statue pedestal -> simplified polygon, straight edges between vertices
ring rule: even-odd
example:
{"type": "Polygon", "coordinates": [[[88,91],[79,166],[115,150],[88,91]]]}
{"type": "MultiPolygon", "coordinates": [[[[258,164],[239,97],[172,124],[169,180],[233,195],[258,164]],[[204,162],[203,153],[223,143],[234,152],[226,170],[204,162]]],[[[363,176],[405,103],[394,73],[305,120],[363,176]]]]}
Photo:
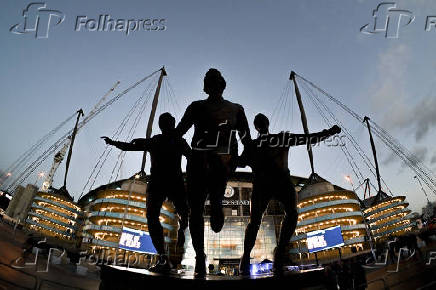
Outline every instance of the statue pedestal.
{"type": "Polygon", "coordinates": [[[196,279],[190,274],[172,274],[164,275],[153,273],[143,269],[128,268],[115,266],[102,266],[100,275],[101,279],[100,290],[123,289],[148,289],[148,287],[153,286],[157,289],[204,289],[208,290],[217,289],[223,290],[238,289],[263,289],[267,290],[278,289],[298,289],[311,287],[324,286],[324,270],[309,271],[303,273],[299,272],[287,272],[284,276],[279,278],[272,276],[252,276],[248,277],[242,276],[216,276],[209,275],[204,279],[196,279]]]}

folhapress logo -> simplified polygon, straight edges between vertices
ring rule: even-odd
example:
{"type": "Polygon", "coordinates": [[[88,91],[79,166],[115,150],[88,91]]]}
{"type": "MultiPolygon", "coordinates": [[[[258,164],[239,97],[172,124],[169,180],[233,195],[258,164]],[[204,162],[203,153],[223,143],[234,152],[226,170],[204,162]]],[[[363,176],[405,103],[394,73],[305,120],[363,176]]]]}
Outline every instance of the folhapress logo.
{"type": "Polygon", "coordinates": [[[33,33],[37,39],[48,38],[50,28],[58,25],[62,23],[65,19],[65,15],[61,11],[48,9],[46,3],[30,3],[23,11],[23,16],[24,18],[21,23],[15,24],[10,28],[10,32],[17,34],[26,34],[33,33]]]}
{"type": "Polygon", "coordinates": [[[411,11],[405,10],[397,9],[397,4],[392,2],[384,2],[379,4],[375,10],[373,10],[373,22],[365,25],[360,29],[361,33],[370,34],[384,33],[386,38],[398,38],[399,34],[400,28],[408,25],[412,23],[415,19],[415,17],[411,11]]]}

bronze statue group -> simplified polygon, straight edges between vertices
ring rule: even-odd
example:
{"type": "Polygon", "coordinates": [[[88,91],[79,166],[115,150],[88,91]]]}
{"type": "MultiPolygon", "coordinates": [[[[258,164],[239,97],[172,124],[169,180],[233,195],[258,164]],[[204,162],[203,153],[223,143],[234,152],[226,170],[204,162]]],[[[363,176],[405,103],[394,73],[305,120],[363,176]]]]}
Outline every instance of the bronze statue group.
{"type": "Polygon", "coordinates": [[[165,253],[163,231],[159,218],[162,203],[167,199],[173,202],[179,217],[178,246],[184,246],[184,231],[189,224],[192,243],[196,254],[195,277],[201,278],[206,276],[206,256],[204,250],[204,207],[207,198],[211,202],[210,225],[213,231],[217,233],[221,231],[225,220],[222,208],[222,202],[228,179],[238,167],[250,166],[253,173],[253,188],[251,200],[251,217],[245,233],[244,252],[241,258],[239,271],[243,275],[250,275],[250,253],[254,246],[263,214],[270,200],[275,198],[283,205],[285,216],[281,226],[279,241],[274,253],[274,261],[273,268],[275,275],[282,275],[286,247],[295,230],[298,216],[297,209],[297,198],[294,186],[291,181],[288,165],[288,152],[290,147],[309,143],[314,144],[340,132],[340,128],[336,126],[318,133],[308,135],[285,132],[270,135],[268,118],[262,114],[255,115],[254,125],[259,135],[256,139],[252,139],[243,107],[224,99],[222,94],[227,84],[218,70],[210,69],[204,77],[204,92],[208,95],[207,99],[194,102],[188,106],[179,124],[175,127],[175,120],[170,113],[164,113],[159,118],[159,126],[162,133],[147,139],[134,139],[130,143],[114,141],[106,137],[102,137],[109,144],[126,151],[148,151],[151,156],[151,170],[146,202],[146,214],[150,236],[159,256],[155,265],[149,271],[164,273],[172,268],[165,253]],[[186,157],[187,190],[185,190],[181,167],[182,155],[186,157]],[[194,125],[194,133],[190,148],[182,136],[194,125]],[[238,144],[236,132],[244,146],[243,154],[238,157],[238,144]]]}

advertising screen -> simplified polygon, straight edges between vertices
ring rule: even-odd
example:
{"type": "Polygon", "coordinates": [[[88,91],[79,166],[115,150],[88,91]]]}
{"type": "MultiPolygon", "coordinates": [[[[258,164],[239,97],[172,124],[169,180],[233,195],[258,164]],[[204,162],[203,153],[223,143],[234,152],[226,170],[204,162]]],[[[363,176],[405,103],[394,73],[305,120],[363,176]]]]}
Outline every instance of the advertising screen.
{"type": "Polygon", "coordinates": [[[330,228],[311,232],[307,233],[307,246],[310,253],[316,252],[336,247],[339,247],[344,245],[343,239],[340,226],[330,228]]]}
{"type": "Polygon", "coordinates": [[[151,238],[148,232],[143,231],[129,228],[123,227],[122,233],[119,242],[119,248],[131,251],[140,253],[157,254],[155,247],[153,246],[151,238]]]}

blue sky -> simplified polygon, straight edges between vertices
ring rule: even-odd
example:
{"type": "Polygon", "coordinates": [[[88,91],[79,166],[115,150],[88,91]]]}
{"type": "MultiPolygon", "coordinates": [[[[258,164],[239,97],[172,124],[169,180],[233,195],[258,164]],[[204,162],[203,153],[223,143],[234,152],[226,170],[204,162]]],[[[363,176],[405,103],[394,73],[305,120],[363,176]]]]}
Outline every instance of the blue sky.
{"type": "MultiPolygon", "coordinates": [[[[31,2],[12,0],[1,1],[0,33],[1,41],[0,67],[2,143],[0,154],[0,169],[6,169],[17,157],[57,124],[81,106],[87,113],[99,99],[117,80],[121,81],[118,91],[162,66],[166,66],[169,80],[175,91],[179,106],[163,101],[160,110],[169,109],[179,118],[189,102],[206,97],[202,91],[202,79],[208,68],[215,67],[221,70],[228,83],[225,97],[244,106],[250,125],[257,111],[271,115],[278,104],[291,69],[313,81],[362,115],[368,115],[385,128],[432,169],[436,169],[435,131],[436,119],[435,75],[436,61],[434,55],[436,30],[425,32],[426,16],[436,15],[436,2],[429,0],[411,1],[396,1],[399,8],[412,11],[416,18],[412,24],[401,28],[398,39],[387,39],[381,34],[367,35],[359,32],[360,27],[372,21],[372,12],[380,2],[376,1],[319,0],[285,1],[46,1],[47,7],[65,13],[65,22],[50,28],[48,39],[37,39],[31,34],[18,35],[8,32],[11,26],[22,21],[22,10],[31,2]],[[74,31],[76,16],[97,17],[103,13],[117,19],[165,18],[166,31],[136,31],[127,36],[121,32],[104,32],[74,31]]],[[[104,146],[99,136],[110,135],[142,91],[138,89],[126,96],[92,121],[78,136],[71,167],[68,188],[75,197],[79,195],[104,146]]],[[[413,210],[420,210],[426,200],[413,178],[414,174],[397,159],[381,143],[377,142],[382,175],[395,194],[406,194],[413,210]]],[[[315,148],[315,168],[320,175],[339,185],[350,188],[343,176],[353,173],[339,148],[315,148]]],[[[295,102],[292,98],[287,107],[271,118],[276,124],[274,130],[290,129],[297,132],[302,131],[295,102]]],[[[290,167],[292,174],[306,176],[310,173],[308,160],[303,148],[291,150],[290,167]]],[[[344,115],[343,119],[369,155],[369,142],[366,129],[344,115]]],[[[122,177],[127,177],[139,169],[141,153],[128,153],[122,169],[122,177]]],[[[313,132],[326,126],[306,99],[309,127],[313,132]]],[[[107,182],[117,155],[113,153],[95,185],[107,182]]],[[[146,120],[144,116],[134,137],[145,136],[146,120]]],[[[64,167],[60,167],[55,179],[55,187],[61,183],[64,167]]],[[[38,171],[48,172],[51,160],[44,163],[38,171]]],[[[35,182],[37,176],[31,176],[27,182],[35,182]]],[[[360,162],[363,172],[366,167],[360,162]]]]}

